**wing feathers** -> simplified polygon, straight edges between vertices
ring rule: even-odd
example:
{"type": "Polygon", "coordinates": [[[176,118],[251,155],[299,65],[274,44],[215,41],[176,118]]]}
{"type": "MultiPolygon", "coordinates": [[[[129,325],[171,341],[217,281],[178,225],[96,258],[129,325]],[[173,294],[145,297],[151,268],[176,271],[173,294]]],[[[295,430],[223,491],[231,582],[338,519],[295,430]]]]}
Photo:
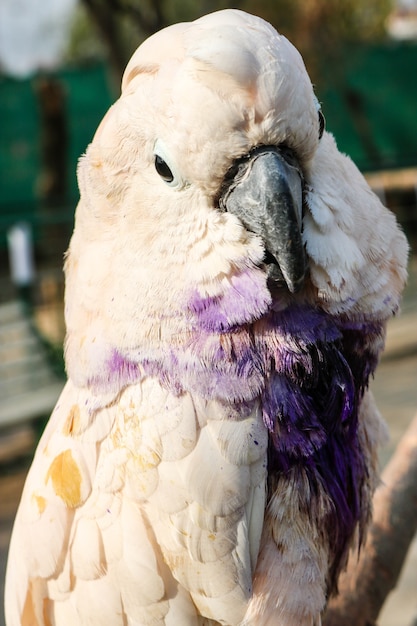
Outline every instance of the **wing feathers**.
{"type": "Polygon", "coordinates": [[[83,580],[93,580],[100,577],[105,574],[107,567],[102,536],[98,526],[95,520],[82,517],[76,523],[74,529],[74,536],[71,545],[71,555],[72,571],[74,576],[83,580]]]}

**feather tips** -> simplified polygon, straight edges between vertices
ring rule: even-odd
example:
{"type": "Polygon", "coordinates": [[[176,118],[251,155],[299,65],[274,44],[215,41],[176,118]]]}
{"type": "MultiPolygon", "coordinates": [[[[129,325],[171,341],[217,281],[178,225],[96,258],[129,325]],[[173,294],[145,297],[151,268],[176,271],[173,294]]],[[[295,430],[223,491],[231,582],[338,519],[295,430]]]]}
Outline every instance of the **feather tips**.
{"type": "Polygon", "coordinates": [[[400,294],[405,283],[408,246],[404,235],[397,226],[394,216],[380,202],[376,195],[371,192],[365,180],[350,159],[338,151],[333,136],[325,133],[310,168],[306,200],[308,208],[304,221],[304,241],[311,260],[311,276],[313,284],[318,288],[322,307],[332,314],[341,313],[351,315],[365,316],[371,319],[387,319],[397,310],[400,294]]]}

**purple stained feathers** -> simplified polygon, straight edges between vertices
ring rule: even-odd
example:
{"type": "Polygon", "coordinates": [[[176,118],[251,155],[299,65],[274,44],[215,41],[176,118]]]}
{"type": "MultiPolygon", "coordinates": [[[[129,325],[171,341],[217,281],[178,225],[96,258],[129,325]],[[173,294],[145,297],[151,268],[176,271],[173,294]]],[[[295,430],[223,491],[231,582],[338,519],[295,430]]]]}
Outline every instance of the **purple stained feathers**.
{"type": "Polygon", "coordinates": [[[319,309],[306,306],[291,306],[279,312],[271,310],[271,299],[257,273],[247,273],[234,278],[224,296],[203,299],[195,294],[190,298],[188,312],[194,328],[180,347],[173,347],[145,358],[138,354],[134,360],[128,360],[115,350],[107,366],[108,378],[116,377],[121,385],[140,379],[140,372],[159,378],[162,384],[177,394],[187,392],[243,408],[260,400],[264,423],[269,432],[268,475],[298,476],[301,484],[307,478],[312,494],[324,490],[330,503],[326,524],[333,555],[330,580],[335,579],[361,516],[362,488],[368,478],[358,435],[358,411],[362,395],[376,366],[382,343],[383,330],[382,325],[362,321],[355,323],[342,317],[333,317],[319,309]]]}

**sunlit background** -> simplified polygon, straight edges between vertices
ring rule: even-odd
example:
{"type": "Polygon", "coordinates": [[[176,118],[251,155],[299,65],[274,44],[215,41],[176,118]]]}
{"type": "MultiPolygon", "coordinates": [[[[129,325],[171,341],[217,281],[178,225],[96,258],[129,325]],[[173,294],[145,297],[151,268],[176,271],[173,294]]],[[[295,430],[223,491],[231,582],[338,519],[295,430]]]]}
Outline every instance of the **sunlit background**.
{"type": "MultiPolygon", "coordinates": [[[[78,193],[76,178],[77,159],[84,151],[108,106],[118,97],[121,74],[130,55],[145,37],[173,22],[188,21],[220,8],[237,7],[264,17],[291,40],[302,53],[324,113],[328,130],[334,134],[341,150],[351,156],[382,200],[396,213],[414,250],[410,263],[411,276],[404,300],[403,315],[391,324],[386,353],[372,386],[381,410],[390,424],[392,438],[380,457],[384,465],[417,409],[417,278],[415,248],[417,237],[417,0],[249,0],[233,3],[197,0],[0,0],[0,588],[1,592],[11,525],[25,476],[36,442],[64,382],[62,346],[65,331],[63,319],[63,257],[71,234],[78,193]]],[[[379,626],[417,626],[417,546],[414,542],[397,591],[390,595],[379,621],[379,626]]],[[[0,610],[0,626],[5,624],[0,610]]]]}

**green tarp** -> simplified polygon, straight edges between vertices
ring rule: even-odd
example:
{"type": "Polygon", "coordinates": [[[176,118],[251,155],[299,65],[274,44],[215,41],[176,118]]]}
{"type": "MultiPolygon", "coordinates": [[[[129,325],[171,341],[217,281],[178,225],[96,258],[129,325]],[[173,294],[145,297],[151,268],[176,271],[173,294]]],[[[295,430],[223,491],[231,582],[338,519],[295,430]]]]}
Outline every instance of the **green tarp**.
{"type": "Polygon", "coordinates": [[[44,75],[25,80],[15,80],[9,77],[0,76],[0,246],[5,244],[5,232],[10,224],[21,219],[27,219],[32,222],[36,222],[40,204],[44,201],[41,189],[43,172],[42,115],[39,92],[42,81],[51,81],[58,86],[62,94],[65,130],[65,193],[60,196],[56,214],[63,210],[73,211],[78,195],[76,179],[76,169],[78,158],[85,150],[99,122],[115,97],[111,92],[105,66],[95,65],[90,67],[64,70],[52,75],[44,75]]]}
{"type": "Polygon", "coordinates": [[[335,135],[340,149],[350,155],[360,169],[367,171],[417,166],[417,43],[401,44],[392,42],[383,46],[369,48],[357,47],[345,53],[342,66],[330,67],[324,74],[323,84],[316,87],[327,122],[327,128],[335,135]]]}

